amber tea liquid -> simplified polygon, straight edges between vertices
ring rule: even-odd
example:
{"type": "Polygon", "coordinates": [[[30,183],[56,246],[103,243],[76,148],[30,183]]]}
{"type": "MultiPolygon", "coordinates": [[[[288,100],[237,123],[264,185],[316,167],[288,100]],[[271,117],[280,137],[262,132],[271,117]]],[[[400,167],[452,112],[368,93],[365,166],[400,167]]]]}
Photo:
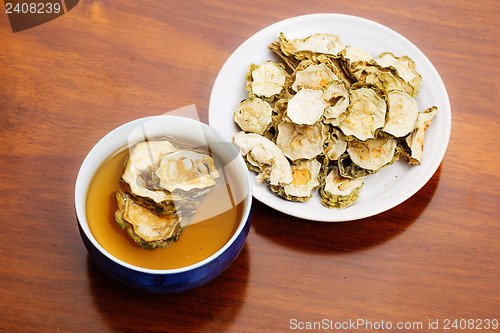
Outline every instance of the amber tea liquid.
{"type": "MultiPolygon", "coordinates": [[[[243,201],[235,206],[230,202],[221,202],[221,200],[229,200],[229,184],[224,184],[208,193],[195,216],[213,216],[201,222],[189,225],[175,243],[171,247],[164,249],[147,250],[142,248],[129,238],[126,232],[120,228],[114,218],[114,214],[117,208],[115,197],[115,192],[120,189],[120,179],[124,169],[124,163],[130,151],[126,148],[116,153],[105,161],[98,169],[90,185],[87,196],[86,209],[89,228],[99,244],[111,254],[121,260],[135,266],[152,269],[173,269],[192,265],[213,255],[227,243],[236,230],[243,213],[243,201]],[[222,205],[231,208],[216,216],[210,211],[222,205]]],[[[232,188],[234,188],[231,175],[226,173],[226,183],[230,183],[232,188]]]]}

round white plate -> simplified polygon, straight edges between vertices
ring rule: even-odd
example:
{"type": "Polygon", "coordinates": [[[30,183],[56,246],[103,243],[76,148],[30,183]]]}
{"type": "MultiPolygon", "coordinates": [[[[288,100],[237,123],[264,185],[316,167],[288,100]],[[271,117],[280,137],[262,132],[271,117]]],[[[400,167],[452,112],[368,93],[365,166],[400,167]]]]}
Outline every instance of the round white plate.
{"type": "Polygon", "coordinates": [[[241,130],[233,121],[233,114],[240,101],[248,97],[245,87],[248,66],[253,63],[259,64],[267,60],[283,61],[268,49],[268,45],[278,39],[281,31],[288,39],[303,38],[315,33],[331,33],[339,36],[346,45],[362,48],[375,57],[386,51],[392,52],[397,56],[407,55],[415,61],[417,71],[422,75],[423,79],[420,91],[416,98],[420,112],[432,106],[437,106],[439,112],[434,118],[426,133],[424,146],[423,163],[419,165],[408,165],[401,160],[367,177],[357,202],[344,209],[330,209],[323,206],[317,190],[309,201],[305,203],[287,201],[274,194],[265,183],[257,183],[254,176],[253,193],[254,198],[281,212],[304,219],[329,222],[348,221],[372,216],[392,208],[409,198],[425,185],[438,168],[444,156],[449,141],[451,125],[451,113],[449,99],[444,85],[438,73],[430,61],[414,44],[398,33],[378,23],[357,17],[338,14],[313,14],[293,18],[278,22],[258,32],[239,46],[224,64],[216,79],[212,90],[209,107],[209,125],[219,130],[227,137],[231,137],[241,130]]]}

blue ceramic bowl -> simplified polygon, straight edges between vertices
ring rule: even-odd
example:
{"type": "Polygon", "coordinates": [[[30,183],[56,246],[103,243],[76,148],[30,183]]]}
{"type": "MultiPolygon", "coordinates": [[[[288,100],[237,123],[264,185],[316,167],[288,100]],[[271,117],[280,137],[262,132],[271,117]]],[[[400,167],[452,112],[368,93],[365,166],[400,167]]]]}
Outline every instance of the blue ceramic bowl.
{"type": "Polygon", "coordinates": [[[113,278],[123,284],[137,290],[160,293],[167,293],[178,292],[198,287],[210,281],[222,273],[234,260],[242,249],[250,228],[250,216],[252,200],[250,177],[245,164],[236,147],[218,131],[202,123],[188,118],[164,115],[139,119],[125,124],[115,129],[99,141],[88,154],[83,163],[78,174],[75,187],[75,208],[80,234],[89,254],[99,267],[113,278]],[[95,239],[89,228],[86,213],[86,201],[89,185],[95,173],[103,161],[121,148],[132,142],[142,141],[146,137],[156,137],[165,135],[172,136],[181,140],[195,143],[201,146],[208,145],[212,152],[222,160],[224,167],[236,177],[235,185],[230,188],[236,202],[243,202],[243,214],[236,231],[232,237],[220,250],[210,257],[193,265],[178,269],[160,270],[142,268],[127,263],[113,256],[100,244],[95,239]]]}

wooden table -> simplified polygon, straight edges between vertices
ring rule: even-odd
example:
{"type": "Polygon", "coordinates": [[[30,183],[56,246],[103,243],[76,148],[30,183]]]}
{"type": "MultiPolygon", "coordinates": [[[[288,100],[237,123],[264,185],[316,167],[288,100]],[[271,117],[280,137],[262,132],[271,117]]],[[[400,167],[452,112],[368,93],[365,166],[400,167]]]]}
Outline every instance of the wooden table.
{"type": "Polygon", "coordinates": [[[412,1],[315,2],[307,5],[300,1],[165,1],[81,0],[77,6],[61,17],[31,29],[13,33],[3,7],[0,16],[0,266],[0,332],[105,332],[109,331],[234,332],[290,331],[319,321],[327,331],[373,331],[383,323],[422,323],[424,332],[437,320],[441,331],[446,320],[463,319],[500,319],[500,193],[500,147],[498,140],[500,130],[499,1],[434,0],[412,1]],[[283,215],[255,201],[251,233],[241,254],[228,270],[207,285],[185,293],[173,295],[145,295],[120,286],[101,271],[88,256],[78,232],[73,203],[74,184],[79,167],[88,151],[104,134],[127,121],[194,104],[207,123],[209,95],[217,73],[229,55],[252,34],[277,21],[299,15],[323,12],[345,13],[371,19],[398,31],[423,51],[436,67],[448,90],[452,108],[452,133],[446,156],[432,179],[415,195],[402,204],[377,216],[347,223],[309,222],[283,215]],[[345,325],[363,319],[367,325],[353,328],[345,325]]]}

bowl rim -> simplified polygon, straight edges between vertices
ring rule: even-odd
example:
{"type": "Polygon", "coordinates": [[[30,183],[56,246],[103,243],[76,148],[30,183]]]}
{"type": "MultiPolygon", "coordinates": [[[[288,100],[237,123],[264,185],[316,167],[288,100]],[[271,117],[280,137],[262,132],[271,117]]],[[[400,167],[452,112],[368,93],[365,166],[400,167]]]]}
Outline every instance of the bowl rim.
{"type": "MultiPolygon", "coordinates": [[[[145,123],[154,119],[166,119],[189,123],[195,125],[201,125],[203,128],[212,130],[217,136],[227,142],[232,143],[220,131],[200,121],[185,117],[169,115],[154,115],[140,118],[127,122],[115,128],[109,132],[98,141],[86,155],[79,169],[75,184],[74,197],[74,205],[76,214],[77,222],[86,237],[96,249],[110,260],[119,265],[134,271],[157,275],[170,275],[192,271],[197,269],[215,260],[219,257],[233,244],[243,231],[245,226],[249,221],[253,197],[252,192],[252,184],[248,170],[244,161],[239,153],[237,156],[238,163],[244,167],[245,182],[249,190],[244,199],[244,207],[242,217],[236,230],[230,239],[215,253],[209,257],[192,265],[173,269],[155,269],[145,268],[133,265],[115,257],[106,250],[95,238],[90,230],[87,219],[86,212],[86,199],[89,186],[94,174],[90,175],[89,181],[85,182],[84,177],[88,173],[87,169],[93,156],[101,146],[116,137],[121,135],[121,132],[129,132],[140,124],[145,123]],[[78,199],[84,190],[84,200],[78,199]]],[[[114,152],[123,147],[115,147],[114,152]]],[[[236,177],[240,176],[241,172],[236,172],[236,177]]]]}

